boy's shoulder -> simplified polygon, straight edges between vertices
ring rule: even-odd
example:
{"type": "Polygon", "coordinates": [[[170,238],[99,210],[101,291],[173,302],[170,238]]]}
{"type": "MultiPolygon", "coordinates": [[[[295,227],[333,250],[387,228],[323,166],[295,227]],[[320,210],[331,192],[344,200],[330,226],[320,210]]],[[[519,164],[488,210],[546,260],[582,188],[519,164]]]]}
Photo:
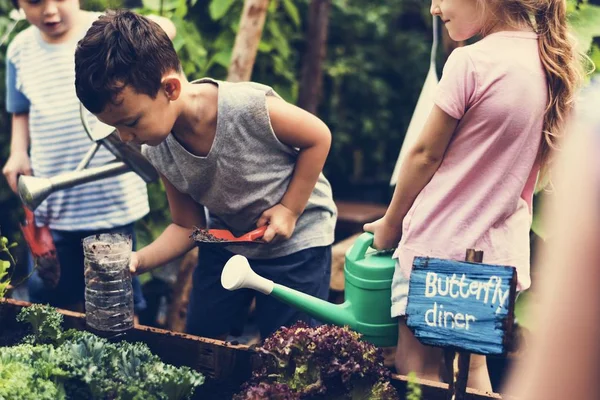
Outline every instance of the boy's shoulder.
{"type": "Polygon", "coordinates": [[[22,50],[24,46],[31,42],[35,40],[35,31],[37,28],[32,25],[17,34],[9,44],[7,48],[7,58],[12,59],[22,50]]]}
{"type": "Polygon", "coordinates": [[[264,99],[268,96],[281,97],[276,93],[274,89],[267,85],[251,81],[235,82],[223,81],[210,78],[203,78],[193,81],[193,83],[212,83],[218,88],[214,97],[211,96],[218,105],[219,111],[218,119],[240,118],[244,119],[250,116],[256,116],[263,111],[267,112],[264,99]]]}
{"type": "Polygon", "coordinates": [[[212,83],[218,86],[220,92],[228,92],[232,94],[260,94],[273,95],[279,97],[279,96],[272,87],[261,83],[250,81],[232,82],[219,80],[207,77],[193,81],[193,83],[212,83]]]}
{"type": "Polygon", "coordinates": [[[247,112],[253,114],[264,109],[266,112],[265,98],[271,96],[281,98],[277,92],[271,87],[267,85],[250,81],[238,82],[214,81],[219,85],[218,96],[219,107],[225,107],[235,114],[247,112]]]}
{"type": "Polygon", "coordinates": [[[240,82],[232,83],[232,87],[236,90],[250,90],[248,89],[256,90],[267,93],[268,94],[275,93],[273,89],[269,86],[265,84],[260,83],[251,81],[248,81],[244,82],[240,82]]]}

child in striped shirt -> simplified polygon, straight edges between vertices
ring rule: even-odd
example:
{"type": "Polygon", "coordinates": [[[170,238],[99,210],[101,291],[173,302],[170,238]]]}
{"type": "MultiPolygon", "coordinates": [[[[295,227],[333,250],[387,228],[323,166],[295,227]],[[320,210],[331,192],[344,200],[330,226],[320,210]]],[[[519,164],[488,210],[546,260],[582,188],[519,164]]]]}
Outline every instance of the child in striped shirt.
{"type": "MultiPolygon", "coordinates": [[[[79,0],[13,0],[14,7],[22,9],[31,26],[18,34],[7,49],[6,103],[7,111],[12,114],[12,132],[10,156],[2,171],[11,189],[16,192],[18,176],[33,174],[44,178],[74,170],[92,144],[80,122],[79,105],[74,86],[74,54],[76,45],[99,14],[81,10],[79,0]]],[[[53,193],[34,211],[38,225],[49,225],[54,239],[62,271],[57,287],[48,287],[35,271],[28,281],[30,301],[48,303],[59,307],[81,310],[84,298],[84,287],[82,238],[93,234],[109,232],[134,236],[133,223],[148,213],[149,209],[145,183],[133,172],[53,193]]],[[[115,157],[107,150],[101,147],[90,164],[91,168],[111,161],[115,157]]],[[[134,301],[137,313],[146,307],[138,280],[134,279],[134,301]]],[[[161,20],[162,25],[174,36],[174,27],[168,20],[161,20]]],[[[88,119],[93,130],[95,118],[88,112],[88,119]]]]}

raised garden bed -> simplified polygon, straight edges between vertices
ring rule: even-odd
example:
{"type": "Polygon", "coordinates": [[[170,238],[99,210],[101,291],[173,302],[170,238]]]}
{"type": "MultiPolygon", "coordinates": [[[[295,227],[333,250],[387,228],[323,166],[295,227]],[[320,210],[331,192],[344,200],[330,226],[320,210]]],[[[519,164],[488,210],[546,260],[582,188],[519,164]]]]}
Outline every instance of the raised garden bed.
{"type": "MultiPolygon", "coordinates": [[[[229,398],[237,391],[240,385],[250,377],[252,366],[253,352],[245,346],[236,345],[195,336],[182,334],[144,326],[139,326],[127,332],[123,339],[132,342],[145,342],[152,352],[161,358],[163,362],[177,366],[187,366],[200,372],[206,376],[206,382],[196,389],[193,399],[207,399],[221,400],[229,398]]],[[[31,303],[7,299],[0,299],[0,346],[15,345],[26,333],[24,325],[16,321],[16,317],[22,307],[27,307],[31,303]]],[[[64,315],[64,329],[71,329],[86,330],[85,318],[84,314],[59,309],[60,313],[64,315]]]]}
{"type": "MultiPolygon", "coordinates": [[[[252,369],[259,361],[257,354],[247,346],[240,345],[143,326],[138,326],[126,334],[125,340],[134,342],[141,341],[148,345],[151,351],[161,358],[163,362],[177,366],[187,366],[200,372],[206,376],[206,382],[196,389],[193,399],[226,400],[238,391],[241,384],[250,378],[252,369]]],[[[30,303],[8,299],[0,299],[0,346],[14,345],[26,334],[24,326],[16,321],[16,316],[23,307],[28,307],[30,303]]],[[[416,380],[421,385],[422,399],[442,400],[447,398],[447,385],[428,381],[416,380]]],[[[58,310],[64,317],[64,327],[86,330],[85,315],[65,310],[58,310]]],[[[406,391],[408,378],[403,376],[393,375],[392,384],[403,399],[406,391]]],[[[468,390],[466,398],[474,400],[499,399],[499,394],[488,395],[476,391],[468,390]]]]}

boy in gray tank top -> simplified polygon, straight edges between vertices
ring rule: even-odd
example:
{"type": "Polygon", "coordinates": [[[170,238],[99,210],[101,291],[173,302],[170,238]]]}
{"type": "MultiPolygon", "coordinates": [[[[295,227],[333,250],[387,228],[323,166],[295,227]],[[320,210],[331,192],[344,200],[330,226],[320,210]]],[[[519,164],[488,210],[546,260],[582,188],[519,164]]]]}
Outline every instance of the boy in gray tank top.
{"type": "Polygon", "coordinates": [[[123,11],[100,16],[79,43],[75,57],[77,95],[84,105],[102,121],[117,128],[122,140],[143,144],[143,152],[161,174],[168,198],[172,222],[154,242],[133,255],[131,268],[138,273],[150,270],[186,253],[195,245],[189,235],[194,227],[226,228],[238,235],[266,225],[265,244],[227,246],[201,245],[189,307],[187,329],[189,333],[210,337],[223,337],[243,320],[251,299],[257,294],[257,321],[263,337],[298,320],[310,321],[309,317],[271,298],[246,290],[230,292],[221,287],[220,276],[224,264],[235,254],[247,256],[254,270],[267,278],[314,296],[326,299],[329,291],[330,266],[336,214],[330,185],[321,172],[332,140],[327,126],[315,116],[282,100],[269,86],[248,82],[235,83],[204,79],[188,83],[170,40],[156,24],[133,12],[123,11]],[[208,209],[208,221],[203,209],[208,209]]]}

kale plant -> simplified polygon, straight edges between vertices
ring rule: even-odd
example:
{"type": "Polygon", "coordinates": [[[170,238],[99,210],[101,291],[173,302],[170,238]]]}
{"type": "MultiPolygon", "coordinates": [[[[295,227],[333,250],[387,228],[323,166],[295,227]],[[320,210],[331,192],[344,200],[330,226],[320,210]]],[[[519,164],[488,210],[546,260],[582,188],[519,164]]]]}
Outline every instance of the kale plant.
{"type": "Polygon", "coordinates": [[[30,400],[63,399],[83,400],[96,399],[145,400],[182,400],[191,397],[196,387],[204,383],[204,376],[186,367],[179,368],[163,363],[158,356],[154,355],[145,344],[124,342],[112,343],[89,332],[73,330],[63,331],[61,325],[63,316],[52,307],[39,305],[32,305],[21,310],[17,320],[30,323],[33,333],[19,346],[0,348],[0,399],[30,400]]]}
{"type": "Polygon", "coordinates": [[[54,362],[59,356],[53,347],[44,345],[40,346],[34,346],[30,344],[22,344],[17,346],[0,348],[0,399],[29,400],[62,400],[67,397],[62,382],[68,375],[54,362]]]}
{"type": "Polygon", "coordinates": [[[284,399],[340,399],[387,400],[399,399],[397,393],[389,382],[390,373],[383,365],[383,356],[381,350],[369,343],[360,340],[360,335],[346,327],[327,325],[311,328],[301,322],[289,328],[282,328],[265,340],[262,346],[257,348],[263,360],[262,364],[253,374],[252,378],[235,397],[236,400],[248,400],[259,399],[262,390],[269,394],[267,398],[284,399]]]}
{"type": "Polygon", "coordinates": [[[69,391],[78,393],[81,398],[109,398],[120,399],[175,400],[189,398],[197,386],[203,384],[205,378],[200,374],[186,367],[177,368],[171,365],[165,364],[142,343],[134,343],[122,342],[115,344],[111,343],[88,332],[78,332],[73,339],[65,342],[61,347],[65,353],[69,354],[68,360],[63,366],[75,380],[68,387],[69,391]]]}
{"type": "Polygon", "coordinates": [[[63,319],[63,315],[56,311],[56,309],[48,305],[36,304],[32,304],[31,306],[22,308],[16,321],[28,323],[31,327],[32,331],[32,336],[26,337],[25,341],[33,344],[52,343],[57,343],[60,339],[63,332],[62,325],[63,319]]]}

